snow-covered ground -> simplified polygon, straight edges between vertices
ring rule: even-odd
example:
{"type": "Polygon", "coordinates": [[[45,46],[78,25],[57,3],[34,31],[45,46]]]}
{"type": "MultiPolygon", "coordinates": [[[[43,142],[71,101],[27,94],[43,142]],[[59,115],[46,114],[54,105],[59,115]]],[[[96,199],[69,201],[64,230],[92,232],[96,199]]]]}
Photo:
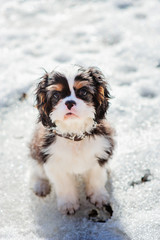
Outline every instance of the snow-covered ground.
{"type": "Polygon", "coordinates": [[[25,240],[51,239],[58,240],[160,240],[160,235],[160,88],[160,0],[136,0],[132,1],[126,0],[73,1],[51,0],[1,0],[0,11],[0,140],[0,239],[25,240]],[[108,116],[117,133],[117,147],[113,158],[110,162],[110,177],[108,187],[111,197],[111,202],[114,212],[112,218],[105,223],[95,223],[87,219],[88,211],[91,207],[85,199],[83,191],[83,185],[79,186],[82,204],[81,209],[73,216],[63,216],[57,211],[55,197],[53,193],[45,199],[40,199],[33,194],[29,188],[27,175],[28,169],[31,164],[31,160],[28,156],[28,146],[36,119],[37,111],[33,108],[34,102],[34,89],[39,77],[43,74],[42,67],[49,71],[59,64],[74,63],[86,66],[99,66],[108,77],[113,98],[108,116]],[[147,181],[142,181],[144,174],[148,174],[147,181]],[[23,92],[27,93],[27,99],[22,97],[23,92]]]}

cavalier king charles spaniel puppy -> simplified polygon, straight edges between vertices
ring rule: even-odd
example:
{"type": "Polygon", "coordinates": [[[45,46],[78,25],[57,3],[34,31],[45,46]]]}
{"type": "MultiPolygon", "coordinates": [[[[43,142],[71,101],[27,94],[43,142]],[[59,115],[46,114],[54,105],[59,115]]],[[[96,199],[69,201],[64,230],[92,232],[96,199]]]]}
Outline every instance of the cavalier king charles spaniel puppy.
{"type": "Polygon", "coordinates": [[[53,184],[57,198],[58,209],[63,213],[68,214],[74,214],[79,207],[79,200],[76,188],[76,175],[81,175],[84,179],[86,190],[86,195],[90,202],[100,208],[109,203],[109,197],[105,187],[107,180],[107,176],[106,165],[113,152],[114,147],[113,130],[106,119],[106,113],[109,106],[109,100],[110,96],[104,76],[98,68],[92,67],[86,69],[78,66],[71,66],[70,68],[62,69],[56,69],[50,73],[46,73],[38,85],[36,92],[37,107],[39,112],[39,118],[30,146],[31,157],[36,160],[32,173],[31,180],[33,190],[36,195],[43,197],[50,193],[53,184]]]}

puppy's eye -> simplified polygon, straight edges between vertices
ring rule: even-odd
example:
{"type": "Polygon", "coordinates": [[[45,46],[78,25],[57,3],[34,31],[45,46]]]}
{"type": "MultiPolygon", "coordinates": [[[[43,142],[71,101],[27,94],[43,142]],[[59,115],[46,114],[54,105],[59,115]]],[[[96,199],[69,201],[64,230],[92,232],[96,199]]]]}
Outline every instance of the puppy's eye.
{"type": "Polygon", "coordinates": [[[55,100],[59,100],[60,96],[60,93],[57,91],[53,92],[53,95],[52,95],[55,100]]]}
{"type": "Polygon", "coordinates": [[[87,90],[82,88],[83,89],[80,89],[78,93],[79,93],[80,96],[86,96],[88,92],[87,90]]]}

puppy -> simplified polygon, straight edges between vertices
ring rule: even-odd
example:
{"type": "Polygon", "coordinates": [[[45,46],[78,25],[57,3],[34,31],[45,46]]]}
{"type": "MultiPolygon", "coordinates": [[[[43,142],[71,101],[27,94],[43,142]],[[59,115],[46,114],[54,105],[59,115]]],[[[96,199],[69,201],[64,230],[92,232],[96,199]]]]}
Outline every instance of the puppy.
{"type": "Polygon", "coordinates": [[[54,186],[57,199],[57,204],[60,211],[66,214],[73,214],[79,207],[79,200],[77,194],[75,179],[76,175],[81,174],[84,179],[86,187],[86,195],[89,200],[99,208],[108,203],[109,203],[109,197],[107,192],[105,186],[107,180],[106,165],[113,152],[114,147],[113,130],[110,126],[105,117],[109,104],[109,100],[110,96],[104,76],[99,69],[92,67],[87,69],[78,66],[74,66],[64,69],[57,69],[44,75],[36,90],[36,96],[37,106],[39,113],[39,118],[33,138],[30,145],[30,151],[32,158],[37,161],[32,173],[32,188],[36,195],[43,197],[50,193],[52,183],[54,186]]]}

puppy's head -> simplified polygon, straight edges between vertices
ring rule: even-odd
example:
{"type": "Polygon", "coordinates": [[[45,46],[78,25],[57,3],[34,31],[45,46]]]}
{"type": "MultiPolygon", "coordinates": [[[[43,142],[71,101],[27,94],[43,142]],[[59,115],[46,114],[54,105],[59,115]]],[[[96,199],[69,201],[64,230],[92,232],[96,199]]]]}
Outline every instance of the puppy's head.
{"type": "Polygon", "coordinates": [[[48,126],[51,127],[56,125],[59,130],[64,133],[72,133],[81,134],[86,131],[90,131],[95,121],[98,122],[103,119],[108,108],[109,104],[109,94],[104,77],[104,76],[100,70],[94,67],[86,69],[76,66],[71,66],[73,67],[59,70],[58,69],[50,73],[46,73],[43,77],[41,82],[38,85],[36,95],[37,103],[37,107],[39,111],[40,120],[44,126],[48,126]]]}

